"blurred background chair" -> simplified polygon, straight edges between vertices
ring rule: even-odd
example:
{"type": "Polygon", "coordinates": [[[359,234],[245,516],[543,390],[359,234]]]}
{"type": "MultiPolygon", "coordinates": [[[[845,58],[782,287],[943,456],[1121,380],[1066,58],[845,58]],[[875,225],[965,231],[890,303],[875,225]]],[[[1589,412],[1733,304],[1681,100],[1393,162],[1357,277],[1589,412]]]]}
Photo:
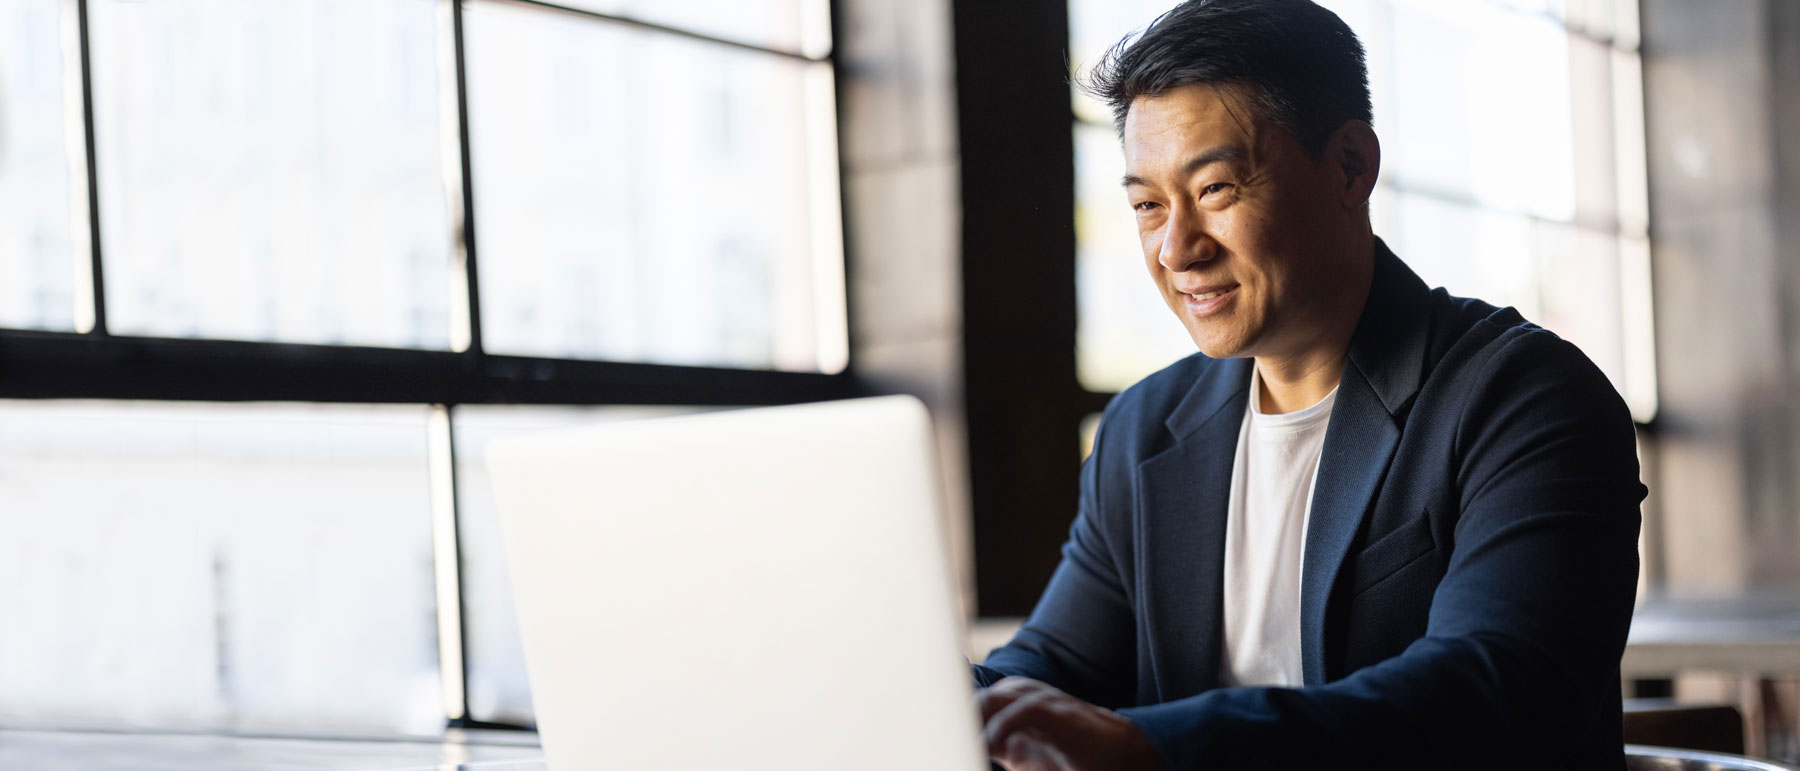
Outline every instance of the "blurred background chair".
{"type": "Polygon", "coordinates": [[[1640,699],[1626,699],[1623,718],[1623,737],[1628,744],[1739,754],[1744,752],[1744,722],[1738,709],[1728,705],[1679,703],[1672,699],[1640,699]]]}
{"type": "Polygon", "coordinates": [[[1777,762],[1752,759],[1739,755],[1636,745],[1626,745],[1626,768],[1630,771],[1800,771],[1800,767],[1777,762]]]}

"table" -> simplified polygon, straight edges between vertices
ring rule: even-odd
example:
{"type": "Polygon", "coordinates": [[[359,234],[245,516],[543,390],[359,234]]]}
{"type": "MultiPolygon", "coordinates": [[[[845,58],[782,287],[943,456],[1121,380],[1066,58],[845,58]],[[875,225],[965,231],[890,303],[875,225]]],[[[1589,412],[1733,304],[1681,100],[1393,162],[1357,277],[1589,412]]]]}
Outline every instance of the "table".
{"type": "Polygon", "coordinates": [[[1654,599],[1646,602],[1635,611],[1621,670],[1626,679],[1665,677],[1684,672],[1713,671],[1772,676],[1800,677],[1800,593],[1781,592],[1716,598],[1654,599]]]}
{"type": "Polygon", "coordinates": [[[232,735],[25,728],[0,728],[0,768],[45,771],[238,771],[245,769],[290,771],[546,771],[535,733],[452,731],[442,737],[373,737],[232,735]]]}

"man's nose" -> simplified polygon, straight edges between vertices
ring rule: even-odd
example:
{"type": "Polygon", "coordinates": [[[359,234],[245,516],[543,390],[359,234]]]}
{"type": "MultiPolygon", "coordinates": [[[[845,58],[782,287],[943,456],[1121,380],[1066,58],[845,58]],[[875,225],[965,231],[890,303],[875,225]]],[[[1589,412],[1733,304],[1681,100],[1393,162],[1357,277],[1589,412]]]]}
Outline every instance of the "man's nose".
{"type": "Polygon", "coordinates": [[[1191,269],[1195,264],[1211,260],[1216,254],[1216,242],[1204,232],[1202,219],[1186,207],[1172,207],[1158,255],[1158,262],[1169,271],[1180,272],[1191,269]]]}

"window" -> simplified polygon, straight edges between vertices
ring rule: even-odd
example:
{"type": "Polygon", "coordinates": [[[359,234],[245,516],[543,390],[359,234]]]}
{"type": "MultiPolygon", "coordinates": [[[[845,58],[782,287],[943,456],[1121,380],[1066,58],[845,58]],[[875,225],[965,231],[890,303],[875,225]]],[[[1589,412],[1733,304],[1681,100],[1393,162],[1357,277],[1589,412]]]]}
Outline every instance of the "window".
{"type": "MultiPolygon", "coordinates": [[[[1383,139],[1384,169],[1371,206],[1375,230],[1428,284],[1509,306],[1580,346],[1612,380],[1641,422],[1651,419],[1656,405],[1650,294],[1642,98],[1635,0],[1576,3],[1539,0],[1321,0],[1356,31],[1367,49],[1377,131],[1383,139]]],[[[1093,391],[1117,391],[1194,349],[1145,278],[1131,218],[1114,181],[1124,172],[1110,116],[1102,105],[1076,92],[1074,99],[1077,184],[1078,368],[1082,385],[1093,391]]],[[[1071,0],[1071,70],[1082,73],[1109,46],[1174,4],[1152,0],[1130,3],[1071,0]]]]}
{"type": "Polygon", "coordinates": [[[1,605],[0,633],[0,719],[172,727],[423,732],[451,725],[527,725],[533,721],[479,452],[489,436],[672,409],[804,401],[856,395],[849,373],[831,44],[826,0],[691,3],[492,0],[159,0],[18,0],[0,9],[0,330],[0,573],[32,590],[1,605]]]}

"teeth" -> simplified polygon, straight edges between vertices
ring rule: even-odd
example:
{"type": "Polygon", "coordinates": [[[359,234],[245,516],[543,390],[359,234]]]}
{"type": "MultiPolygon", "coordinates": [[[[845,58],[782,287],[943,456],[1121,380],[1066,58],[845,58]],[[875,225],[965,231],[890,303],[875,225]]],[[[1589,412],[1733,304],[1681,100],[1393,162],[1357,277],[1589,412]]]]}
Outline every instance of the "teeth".
{"type": "Polygon", "coordinates": [[[1191,295],[1195,300],[1202,301],[1212,299],[1225,293],[1230,290],[1221,290],[1197,295],[1191,295]]]}

